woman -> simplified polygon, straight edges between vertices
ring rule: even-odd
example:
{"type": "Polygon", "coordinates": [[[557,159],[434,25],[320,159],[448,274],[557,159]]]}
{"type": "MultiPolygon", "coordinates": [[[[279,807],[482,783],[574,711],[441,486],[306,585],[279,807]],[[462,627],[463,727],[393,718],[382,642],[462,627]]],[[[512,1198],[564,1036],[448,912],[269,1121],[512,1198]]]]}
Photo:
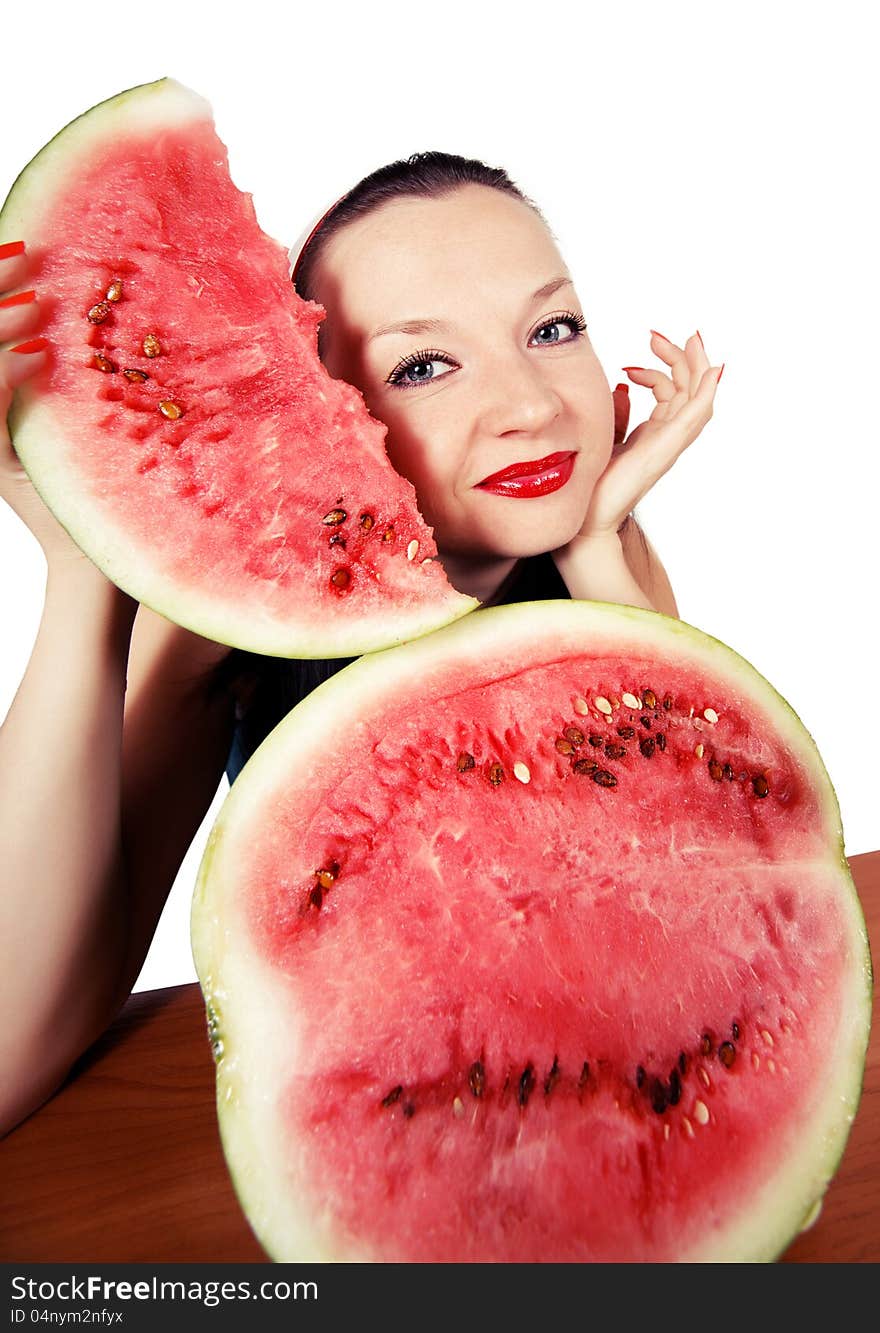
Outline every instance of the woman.
{"type": "MultiPolygon", "coordinates": [[[[423,515],[434,528],[442,562],[454,586],[487,604],[571,596],[641,606],[677,616],[675,600],[664,569],[629,512],[708,421],[720,369],[711,370],[698,333],[681,350],[656,333],[651,346],[673,369],[673,383],[659,371],[626,368],[633,382],[653,387],[658,403],[651,421],[630,436],[624,451],[610,464],[616,405],[586,333],[583,311],[563,261],[540,213],[501,170],[452,155],[428,153],[381,168],[363,180],[323,217],[295,261],[293,276],[299,293],[324,305],[328,313],[321,330],[320,351],[329,372],[360,387],[372,414],[389,426],[388,451],[395,468],[414,484],[423,515]],[[487,478],[512,465],[550,458],[561,456],[531,491],[509,479],[487,487],[487,478]]],[[[227,771],[231,781],[273,725],[311,689],[350,661],[285,663],[232,654],[227,669],[239,673],[242,711],[227,771]]],[[[626,388],[616,390],[618,417],[627,415],[626,388]]]]}
{"type": "MultiPolygon", "coordinates": [[[[360,387],[372,412],[387,423],[390,459],[413,483],[453,584],[485,602],[568,595],[623,602],[677,614],[669,582],[629,515],[633,507],[710,418],[719,369],[710,367],[697,334],[682,349],[653,333],[652,347],[672,373],[628,368],[632,381],[653,388],[657,408],[613,459],[614,402],[586,334],[582,309],[551,235],[539,214],[503,174],[460,158],[431,154],[375,172],[336,206],[311,238],[295,275],[300,291],[327,306],[321,348],[327,367],[360,387]],[[502,475],[515,465],[540,468],[531,486],[502,475]]],[[[56,1090],[80,1053],[104,1030],[131,991],[180,863],[216,791],[234,737],[230,775],[290,705],[343,663],[277,663],[232,651],[170,624],[118,590],[79,552],[33,491],[5,436],[0,443],[0,491],[41,543],[49,565],[44,612],[30,662],[0,735],[0,833],[7,869],[0,964],[8,1019],[2,1025],[0,1134],[19,1122],[56,1090]]],[[[39,370],[47,354],[39,339],[39,301],[0,303],[0,341],[19,344],[0,353],[0,423],[15,385],[39,370]]],[[[13,293],[27,286],[28,260],[23,245],[0,248],[0,290],[13,293]]]]}

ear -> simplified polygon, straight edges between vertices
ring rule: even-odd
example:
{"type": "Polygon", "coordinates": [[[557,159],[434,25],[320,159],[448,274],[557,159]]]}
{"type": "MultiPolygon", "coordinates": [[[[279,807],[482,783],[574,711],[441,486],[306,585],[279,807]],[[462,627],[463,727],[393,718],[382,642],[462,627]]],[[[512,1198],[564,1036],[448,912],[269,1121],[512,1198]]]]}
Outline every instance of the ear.
{"type": "Polygon", "coordinates": [[[619,452],[626,438],[628,428],[630,408],[629,387],[627,383],[618,383],[613,391],[614,421],[613,454],[619,452]]]}

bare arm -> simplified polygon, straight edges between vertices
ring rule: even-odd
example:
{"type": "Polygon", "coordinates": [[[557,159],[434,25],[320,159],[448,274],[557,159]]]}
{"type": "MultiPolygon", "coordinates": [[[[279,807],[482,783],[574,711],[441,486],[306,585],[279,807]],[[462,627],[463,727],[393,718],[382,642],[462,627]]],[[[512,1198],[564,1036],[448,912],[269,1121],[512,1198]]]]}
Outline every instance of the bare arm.
{"type": "MultiPolygon", "coordinates": [[[[0,732],[0,1113],[0,1135],[19,1122],[57,1089],[75,1060],[108,1025],[136,977],[179,864],[218,786],[233,724],[233,702],[229,692],[211,688],[214,665],[230,651],[170,624],[121,593],[82,555],[42,503],[15,456],[4,428],[13,387],[40,371],[51,351],[28,351],[0,350],[0,494],[40,542],[49,565],[44,610],[31,659],[0,732]]],[[[0,342],[38,333],[37,304],[0,310],[0,342]]],[[[0,289],[27,282],[26,256],[0,261],[0,289]]]]}
{"type": "Polygon", "coordinates": [[[0,733],[0,840],[4,847],[4,878],[0,921],[0,1058],[4,1074],[0,1096],[0,1134],[19,1122],[57,1089],[75,1060],[109,1025],[136,979],[179,866],[216,791],[230,743],[234,716],[232,694],[210,688],[213,667],[229,650],[184,631],[134,603],[84,564],[82,569],[49,576],[43,620],[25,676],[0,733]]]}
{"type": "Polygon", "coordinates": [[[119,839],[120,755],[127,652],[136,605],[112,588],[96,569],[90,578],[84,564],[81,574],[72,570],[49,575],[43,616],[29,665],[0,733],[0,842],[4,848],[0,930],[0,1089],[0,1132],[9,1128],[53,1092],[74,1059],[104,1028],[114,995],[127,928],[119,839]]]}
{"type": "Polygon", "coordinates": [[[620,532],[598,537],[577,537],[565,547],[554,552],[554,558],[572,597],[629,605],[656,611],[678,618],[678,610],[668,577],[654,549],[632,520],[620,532]]]}

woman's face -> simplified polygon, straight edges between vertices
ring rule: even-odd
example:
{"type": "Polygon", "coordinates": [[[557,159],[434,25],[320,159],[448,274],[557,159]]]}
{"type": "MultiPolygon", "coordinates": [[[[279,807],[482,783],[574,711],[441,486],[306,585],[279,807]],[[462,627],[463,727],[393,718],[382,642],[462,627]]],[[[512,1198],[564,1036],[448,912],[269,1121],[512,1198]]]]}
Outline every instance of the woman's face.
{"type": "Polygon", "coordinates": [[[543,221],[522,201],[486,186],[467,185],[440,199],[398,199],[340,230],[327,245],[315,274],[314,295],[328,310],[322,337],[322,356],[329,372],[359,387],[372,414],[388,426],[387,452],[395,468],[415,486],[422,515],[433,528],[440,555],[459,565],[463,561],[527,555],[554,549],[570,540],[581,527],[594,485],[610,459],[613,435],[613,404],[609,386],[582,325],[584,312],[557,248],[543,221]],[[535,462],[556,454],[574,454],[570,479],[553,492],[525,498],[483,489],[479,483],[514,464],[535,462]]]}

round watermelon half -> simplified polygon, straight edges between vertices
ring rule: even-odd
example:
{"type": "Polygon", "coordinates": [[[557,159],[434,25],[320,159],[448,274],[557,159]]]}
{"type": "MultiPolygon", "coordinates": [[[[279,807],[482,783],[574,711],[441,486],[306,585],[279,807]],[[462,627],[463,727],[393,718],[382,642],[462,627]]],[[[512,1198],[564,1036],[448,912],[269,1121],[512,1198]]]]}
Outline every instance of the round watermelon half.
{"type": "Polygon", "coordinates": [[[302,702],[263,743],[230,792],[210,837],[193,901],[193,944],[217,1066],[217,1103],[224,1150],[241,1203],[258,1238],[274,1260],[489,1261],[770,1260],[814,1214],[842,1152],[859,1098],[869,1028],[871,973],[865,925],[845,858],[836,796],[813,742],[790,707],[744,659],[699,630],[650,612],[591,603],[544,602],[488,609],[422,640],[356,661],[302,702]]]}
{"type": "Polygon", "coordinates": [[[62,130],[20,174],[0,214],[0,241],[26,239],[51,350],[50,366],[17,392],[9,420],[15,447],[37,490],[83,551],[121,588],[165,616],[213,640],[269,654],[305,657],[354,655],[414,638],[463,615],[479,604],[449,585],[411,485],[394,471],[385,453],[385,427],[369,416],[359,391],[327,375],[316,354],[321,307],[299,300],[290,282],[286,252],[258,227],[251,198],[233,185],[207,102],[171,79],[161,79],[102,102],[62,130]]]}

